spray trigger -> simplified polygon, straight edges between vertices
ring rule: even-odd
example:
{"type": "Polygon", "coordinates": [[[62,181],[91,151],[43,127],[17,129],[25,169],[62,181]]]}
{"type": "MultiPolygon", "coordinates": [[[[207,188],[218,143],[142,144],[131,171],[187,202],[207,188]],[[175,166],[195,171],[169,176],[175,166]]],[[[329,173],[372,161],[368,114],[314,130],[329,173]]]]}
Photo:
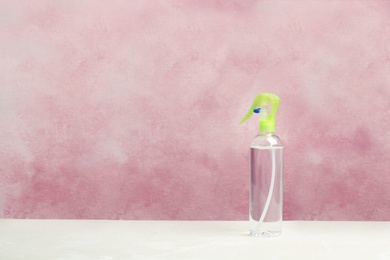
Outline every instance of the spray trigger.
{"type": "Polygon", "coordinates": [[[276,126],[275,121],[276,115],[280,101],[280,99],[277,95],[270,93],[262,93],[256,96],[253,102],[251,107],[245,116],[240,122],[240,124],[244,122],[255,113],[259,114],[261,109],[260,120],[260,132],[274,132],[276,126]]]}

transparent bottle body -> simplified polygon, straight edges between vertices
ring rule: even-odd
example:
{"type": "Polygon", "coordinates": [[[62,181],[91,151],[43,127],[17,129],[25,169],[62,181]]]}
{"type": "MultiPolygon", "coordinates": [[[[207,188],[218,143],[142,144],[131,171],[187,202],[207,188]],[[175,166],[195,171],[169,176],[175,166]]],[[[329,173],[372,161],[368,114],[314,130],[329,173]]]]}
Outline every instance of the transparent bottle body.
{"type": "Polygon", "coordinates": [[[254,236],[265,237],[272,237],[281,235],[282,229],[283,190],[283,147],[279,138],[272,133],[260,133],[253,141],[251,145],[251,163],[250,186],[250,226],[251,224],[250,234],[254,236]]]}

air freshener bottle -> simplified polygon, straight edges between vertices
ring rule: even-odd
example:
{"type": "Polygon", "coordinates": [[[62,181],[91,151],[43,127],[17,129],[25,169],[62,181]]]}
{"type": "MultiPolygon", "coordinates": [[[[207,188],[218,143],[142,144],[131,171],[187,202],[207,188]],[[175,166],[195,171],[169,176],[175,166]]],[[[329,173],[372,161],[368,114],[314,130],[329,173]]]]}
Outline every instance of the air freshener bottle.
{"type": "Polygon", "coordinates": [[[270,93],[262,93],[257,96],[254,101],[251,108],[240,123],[244,122],[254,113],[260,113],[260,132],[253,140],[250,146],[251,165],[250,180],[250,200],[249,205],[250,223],[251,227],[250,232],[251,236],[266,237],[273,237],[281,235],[282,227],[283,189],[283,147],[280,138],[275,133],[276,126],[275,119],[278,108],[281,99],[277,95],[270,93]]]}

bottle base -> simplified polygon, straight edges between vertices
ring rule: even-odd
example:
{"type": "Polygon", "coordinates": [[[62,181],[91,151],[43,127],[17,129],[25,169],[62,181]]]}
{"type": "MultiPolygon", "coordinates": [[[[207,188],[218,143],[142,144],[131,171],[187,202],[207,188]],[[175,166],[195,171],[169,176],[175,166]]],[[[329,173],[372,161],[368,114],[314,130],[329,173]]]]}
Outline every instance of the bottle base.
{"type": "Polygon", "coordinates": [[[251,236],[258,237],[277,237],[281,235],[281,231],[271,231],[251,230],[250,233],[251,236]]]}

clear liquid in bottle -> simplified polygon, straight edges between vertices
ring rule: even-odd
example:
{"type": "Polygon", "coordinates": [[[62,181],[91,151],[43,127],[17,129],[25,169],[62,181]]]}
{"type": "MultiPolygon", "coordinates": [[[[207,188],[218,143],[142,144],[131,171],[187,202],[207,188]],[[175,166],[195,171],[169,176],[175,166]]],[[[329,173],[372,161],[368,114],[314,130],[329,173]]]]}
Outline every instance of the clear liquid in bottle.
{"type": "MultiPolygon", "coordinates": [[[[250,223],[251,227],[250,234],[254,236],[265,237],[272,237],[281,235],[282,225],[283,184],[283,146],[279,145],[274,146],[266,145],[268,146],[252,144],[251,149],[251,165],[250,188],[250,223]]],[[[280,141],[276,136],[268,136],[268,138],[276,138],[280,141]]]]}

